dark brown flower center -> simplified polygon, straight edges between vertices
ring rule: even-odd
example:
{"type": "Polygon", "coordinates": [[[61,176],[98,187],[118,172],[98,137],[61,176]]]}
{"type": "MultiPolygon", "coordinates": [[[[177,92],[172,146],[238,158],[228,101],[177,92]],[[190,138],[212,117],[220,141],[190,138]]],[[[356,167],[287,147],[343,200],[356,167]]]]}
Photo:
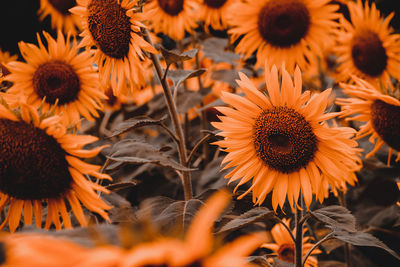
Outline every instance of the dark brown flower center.
{"type": "Polygon", "coordinates": [[[271,45],[279,47],[289,47],[300,42],[301,39],[306,36],[308,30],[310,25],[310,16],[308,8],[302,1],[296,0],[278,0],[280,1],[269,0],[261,10],[258,17],[258,29],[263,39],[271,45]]]}
{"type": "Polygon", "coordinates": [[[31,200],[37,200],[49,198],[57,198],[70,189],[72,178],[68,169],[69,165],[65,158],[66,153],[55,139],[43,130],[22,121],[13,121],[6,119],[0,119],[0,191],[10,196],[18,199],[31,200]]]}
{"type": "Polygon", "coordinates": [[[256,152],[263,162],[271,168],[283,173],[289,173],[297,171],[308,164],[312,160],[317,149],[317,139],[310,124],[305,119],[301,114],[290,108],[286,107],[273,107],[272,109],[264,110],[255,121],[253,139],[256,152]]]}
{"type": "Polygon", "coordinates": [[[352,40],[352,46],[351,53],[354,65],[363,73],[370,76],[375,77],[381,75],[386,68],[387,64],[387,56],[386,51],[378,35],[374,32],[368,30],[364,30],[355,34],[352,40]]]}
{"type": "Polygon", "coordinates": [[[213,8],[217,9],[224,5],[225,4],[227,0],[204,0],[204,4],[205,4],[210,7],[213,8]]]}
{"type": "Polygon", "coordinates": [[[278,258],[283,260],[287,262],[294,263],[294,252],[295,254],[294,248],[294,244],[283,244],[279,247],[278,252],[278,258]]]}
{"type": "Polygon", "coordinates": [[[59,104],[63,104],[68,103],[76,99],[80,90],[80,81],[78,76],[74,69],[68,64],[62,61],[54,60],[45,63],[39,66],[36,70],[32,78],[33,88],[36,94],[41,98],[46,97],[46,102],[53,104],[59,98],[59,104]]]}
{"type": "Polygon", "coordinates": [[[159,6],[168,14],[172,16],[176,16],[183,10],[184,0],[158,0],[159,6]]]}
{"type": "Polygon", "coordinates": [[[64,15],[68,15],[70,14],[69,9],[75,6],[76,5],[76,1],[74,0],[49,0],[49,3],[58,11],[62,14],[64,15]]]}
{"type": "Polygon", "coordinates": [[[96,0],[92,0],[88,6],[88,28],[99,49],[106,55],[113,58],[120,59],[128,56],[129,49],[131,38],[131,24],[129,16],[125,15],[127,10],[122,7],[117,0],[104,0],[100,1],[96,0]]]}
{"type": "Polygon", "coordinates": [[[392,105],[380,100],[375,100],[371,106],[371,117],[372,125],[374,129],[381,138],[391,147],[399,151],[400,151],[400,106],[392,105]]]}

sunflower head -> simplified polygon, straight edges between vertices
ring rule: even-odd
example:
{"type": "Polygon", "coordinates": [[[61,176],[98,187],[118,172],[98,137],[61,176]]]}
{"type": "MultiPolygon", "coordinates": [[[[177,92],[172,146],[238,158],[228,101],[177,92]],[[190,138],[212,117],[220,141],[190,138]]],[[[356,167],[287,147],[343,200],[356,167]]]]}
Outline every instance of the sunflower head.
{"type": "Polygon", "coordinates": [[[399,59],[400,55],[399,45],[400,39],[400,34],[394,34],[392,29],[389,25],[394,13],[385,18],[382,18],[374,3],[370,5],[367,0],[364,4],[359,0],[357,3],[349,1],[348,6],[351,19],[351,22],[347,21],[344,17],[340,17],[341,27],[337,34],[337,44],[332,50],[337,54],[339,66],[337,70],[338,72],[338,79],[345,81],[349,80],[351,75],[355,75],[367,80],[369,82],[378,85],[381,83],[386,86],[391,85],[390,77],[400,78],[398,70],[400,67],[399,59]]]}
{"type": "Polygon", "coordinates": [[[19,43],[20,50],[26,62],[11,62],[6,65],[12,73],[8,75],[8,80],[14,83],[8,92],[17,95],[26,101],[30,105],[37,107],[42,106],[45,113],[54,107],[55,113],[61,116],[67,125],[74,125],[79,122],[81,116],[89,120],[94,120],[94,118],[99,116],[98,110],[103,109],[102,100],[107,98],[100,89],[98,72],[92,67],[92,54],[87,51],[78,52],[79,50],[75,38],[70,42],[70,35],[65,38],[59,30],[56,41],[48,33],[44,32],[43,34],[47,43],[47,49],[43,44],[42,40],[38,34],[38,40],[39,46],[22,42],[19,43]]]}
{"type": "Polygon", "coordinates": [[[10,231],[13,232],[18,227],[23,210],[25,225],[32,224],[33,210],[35,214],[36,226],[42,227],[42,204],[47,202],[47,216],[44,228],[49,228],[53,222],[57,230],[61,228],[60,216],[66,229],[72,227],[66,206],[65,199],[69,202],[71,208],[81,225],[88,224],[81,208],[81,203],[90,210],[99,214],[109,221],[106,210],[112,208],[102,201],[95,191],[108,192],[105,188],[87,179],[84,175],[91,175],[100,179],[111,179],[110,176],[98,172],[100,166],[92,165],[82,161],[77,157],[88,158],[97,155],[103,147],[97,147],[90,150],[83,150],[83,146],[98,139],[91,136],[83,136],[68,134],[65,127],[61,122],[61,117],[38,112],[34,107],[19,102],[20,110],[11,110],[4,105],[0,105],[0,150],[2,154],[0,161],[0,210],[8,209],[6,218],[0,227],[3,228],[8,222],[10,231]]]}
{"type": "Polygon", "coordinates": [[[266,69],[265,79],[268,95],[261,93],[244,74],[239,73],[240,79],[236,81],[245,94],[244,98],[224,91],[221,99],[232,107],[216,107],[224,116],[219,116],[221,122],[211,123],[222,132],[218,134],[225,139],[214,143],[225,149],[228,154],[223,161],[224,168],[235,167],[226,177],[232,180],[240,180],[238,187],[252,179],[252,184],[244,195],[251,191],[253,192],[253,201],[257,204],[261,204],[268,193],[272,191],[272,205],[275,210],[278,205],[282,208],[287,197],[290,205],[293,209],[297,202],[301,191],[308,208],[314,195],[321,202],[327,197],[329,188],[345,190],[347,183],[354,185],[356,178],[354,172],[360,169],[360,160],[358,156],[357,142],[350,139],[356,133],[353,129],[345,127],[328,127],[326,120],[336,117],[339,113],[324,113],[329,101],[330,89],[310,96],[310,91],[302,92],[301,70],[297,67],[294,76],[294,84],[288,72],[282,66],[280,81],[277,69],[274,65],[271,70],[266,69]]]}
{"type": "Polygon", "coordinates": [[[338,7],[334,5],[329,5],[328,1],[322,0],[315,1],[307,0],[288,0],[278,1],[268,0],[254,1],[247,0],[236,3],[232,7],[229,22],[232,27],[229,31],[232,41],[240,40],[234,50],[243,54],[247,58],[255,52],[257,58],[256,67],[261,67],[267,59],[268,67],[275,65],[280,65],[284,62],[291,73],[298,64],[304,71],[315,63],[316,56],[322,57],[322,51],[326,43],[333,38],[333,31],[339,16],[335,11],[338,7]]]}
{"type": "Polygon", "coordinates": [[[78,1],[78,5],[69,10],[80,17],[84,31],[80,34],[83,38],[80,46],[85,46],[88,50],[95,46],[94,57],[95,61],[99,67],[100,78],[104,86],[110,80],[115,95],[118,95],[128,80],[132,90],[145,84],[145,78],[143,74],[143,64],[144,56],[143,51],[154,53],[159,53],[151,45],[142,38],[140,29],[146,27],[141,22],[143,16],[136,11],[138,4],[138,0],[131,1],[127,0],[106,0],[102,1],[92,0],[87,1],[78,1]]]}
{"type": "Polygon", "coordinates": [[[79,17],[69,12],[69,9],[76,5],[76,0],[40,0],[40,8],[38,11],[39,17],[42,21],[48,16],[50,16],[51,24],[52,28],[68,33],[70,32],[72,35],[76,35],[79,32],[76,30],[81,28],[79,17]]]}
{"type": "MultiPolygon", "coordinates": [[[[372,156],[385,144],[389,145],[388,165],[390,165],[391,156],[394,150],[400,151],[400,122],[400,101],[394,97],[382,93],[372,84],[357,77],[353,77],[355,84],[339,83],[345,93],[349,95],[349,98],[341,98],[337,99],[337,103],[341,105],[343,110],[342,117],[347,117],[346,120],[355,120],[366,123],[357,131],[357,138],[362,138],[366,136],[370,136],[370,141],[375,144],[374,149],[367,154],[366,157],[372,156]],[[349,117],[357,114],[357,116],[349,117]]],[[[398,154],[396,161],[400,160],[400,154],[398,154]]]]}
{"type": "MultiPolygon", "coordinates": [[[[266,248],[271,250],[277,254],[277,258],[283,261],[291,263],[295,263],[295,245],[288,230],[280,223],[274,226],[271,230],[271,234],[274,240],[274,243],[265,243],[261,245],[262,248],[266,248]]],[[[304,257],[308,251],[313,245],[311,242],[311,238],[308,236],[303,239],[303,248],[302,252],[304,257]]],[[[307,267],[317,266],[317,259],[312,256],[308,257],[304,266],[307,267]]],[[[284,219],[282,221],[290,230],[290,220],[284,219]]],[[[311,255],[315,255],[321,253],[320,249],[315,249],[311,255]]],[[[295,227],[292,231],[292,234],[295,235],[296,229],[295,227]]],[[[307,230],[307,228],[304,228],[304,234],[307,230]]]]}

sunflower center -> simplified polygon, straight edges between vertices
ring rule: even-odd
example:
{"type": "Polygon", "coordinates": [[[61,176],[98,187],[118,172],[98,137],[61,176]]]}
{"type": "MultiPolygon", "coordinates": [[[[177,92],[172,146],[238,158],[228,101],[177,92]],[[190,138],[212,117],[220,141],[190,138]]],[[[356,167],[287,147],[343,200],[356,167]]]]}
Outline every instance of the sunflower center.
{"type": "Polygon", "coordinates": [[[70,188],[72,179],[68,169],[69,165],[65,158],[66,154],[57,141],[43,130],[32,125],[21,121],[13,121],[6,119],[0,119],[0,150],[1,154],[0,163],[0,191],[18,199],[22,199],[37,200],[49,198],[56,198],[66,192],[70,188]]]}
{"type": "Polygon", "coordinates": [[[80,90],[80,81],[78,75],[70,65],[62,61],[55,60],[53,61],[47,62],[39,66],[35,72],[32,79],[33,87],[36,94],[41,98],[46,97],[46,102],[53,104],[59,98],[59,104],[64,104],[75,100],[80,90]]]}
{"type": "Polygon", "coordinates": [[[400,106],[392,105],[380,100],[375,100],[371,106],[371,117],[372,125],[374,129],[383,140],[391,147],[399,151],[400,151],[400,106]]]}
{"type": "Polygon", "coordinates": [[[103,1],[92,0],[88,6],[88,28],[93,38],[102,52],[106,55],[113,58],[120,59],[128,56],[131,37],[131,24],[129,16],[125,15],[127,10],[122,7],[117,0],[101,0],[103,1]]]}
{"type": "Polygon", "coordinates": [[[168,14],[172,16],[177,16],[183,9],[184,0],[158,0],[159,6],[168,14]]]}
{"type": "Polygon", "coordinates": [[[219,8],[225,4],[227,0],[204,0],[204,4],[212,8],[218,9],[219,8]]]}
{"type": "Polygon", "coordinates": [[[62,14],[64,15],[68,15],[70,14],[69,9],[75,6],[76,5],[76,1],[74,0],[49,0],[49,3],[58,11],[62,14]]]}
{"type": "Polygon", "coordinates": [[[260,34],[264,40],[273,46],[282,47],[289,47],[298,43],[306,35],[310,25],[310,17],[309,10],[302,1],[296,0],[286,0],[274,1],[272,0],[267,2],[265,6],[261,10],[258,17],[258,29],[260,34]]]}
{"type": "Polygon", "coordinates": [[[295,254],[294,248],[294,244],[283,244],[279,247],[278,252],[278,258],[279,258],[287,262],[294,263],[294,252],[295,254]]]}
{"type": "Polygon", "coordinates": [[[271,168],[284,173],[289,173],[297,171],[308,164],[312,160],[317,149],[317,139],[310,124],[305,119],[301,114],[290,108],[286,107],[276,107],[263,111],[258,117],[255,122],[254,129],[253,140],[256,152],[263,162],[271,168]]]}
{"type": "Polygon", "coordinates": [[[351,53],[354,65],[362,72],[370,76],[375,77],[381,75],[386,68],[387,64],[387,56],[385,48],[383,46],[382,42],[377,34],[369,30],[363,30],[356,34],[355,35],[352,40],[352,46],[351,53]]]}

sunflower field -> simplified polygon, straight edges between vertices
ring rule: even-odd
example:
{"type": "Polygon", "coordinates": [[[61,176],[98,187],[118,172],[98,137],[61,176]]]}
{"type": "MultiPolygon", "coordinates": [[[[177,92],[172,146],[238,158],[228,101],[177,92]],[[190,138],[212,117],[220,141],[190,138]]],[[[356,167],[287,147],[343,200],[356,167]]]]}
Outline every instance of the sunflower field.
{"type": "Polygon", "coordinates": [[[0,266],[19,267],[289,267],[349,267],[400,266],[400,6],[397,0],[18,0],[1,2],[0,14],[0,266]]]}

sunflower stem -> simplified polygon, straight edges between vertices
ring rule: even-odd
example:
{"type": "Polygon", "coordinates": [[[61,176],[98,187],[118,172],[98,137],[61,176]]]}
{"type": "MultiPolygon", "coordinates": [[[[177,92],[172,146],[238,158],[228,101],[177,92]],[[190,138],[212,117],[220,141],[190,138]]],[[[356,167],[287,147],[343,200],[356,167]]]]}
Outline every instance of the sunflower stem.
{"type": "Polygon", "coordinates": [[[295,219],[296,227],[295,248],[295,267],[302,267],[303,265],[302,255],[303,249],[303,225],[304,221],[302,220],[303,218],[303,211],[304,209],[303,198],[300,194],[300,201],[299,199],[300,205],[296,206],[296,210],[295,219]]]}
{"type": "MultiPolygon", "coordinates": [[[[345,243],[344,247],[345,259],[345,260],[347,267],[351,267],[352,265],[350,249],[350,245],[349,243],[345,243]]],[[[341,206],[345,207],[345,209],[347,205],[346,204],[345,194],[341,191],[339,191],[338,199],[341,206]]]]}
{"type": "MultiPolygon", "coordinates": [[[[175,102],[174,102],[172,94],[166,79],[163,79],[164,75],[161,64],[157,55],[150,52],[150,57],[156,70],[157,75],[159,79],[163,89],[164,95],[175,133],[179,141],[178,149],[180,162],[183,167],[188,167],[187,160],[186,142],[182,127],[179,121],[179,116],[175,102]]],[[[189,200],[193,197],[191,179],[189,171],[182,171],[183,180],[184,194],[185,200],[189,200]]],[[[145,40],[153,46],[154,46],[147,29],[143,28],[143,35],[145,40]]]]}
{"type": "Polygon", "coordinates": [[[316,248],[324,242],[333,238],[333,233],[330,233],[328,234],[323,238],[313,245],[314,246],[310,248],[310,249],[305,256],[303,260],[303,264],[304,266],[308,258],[316,248]]]}

